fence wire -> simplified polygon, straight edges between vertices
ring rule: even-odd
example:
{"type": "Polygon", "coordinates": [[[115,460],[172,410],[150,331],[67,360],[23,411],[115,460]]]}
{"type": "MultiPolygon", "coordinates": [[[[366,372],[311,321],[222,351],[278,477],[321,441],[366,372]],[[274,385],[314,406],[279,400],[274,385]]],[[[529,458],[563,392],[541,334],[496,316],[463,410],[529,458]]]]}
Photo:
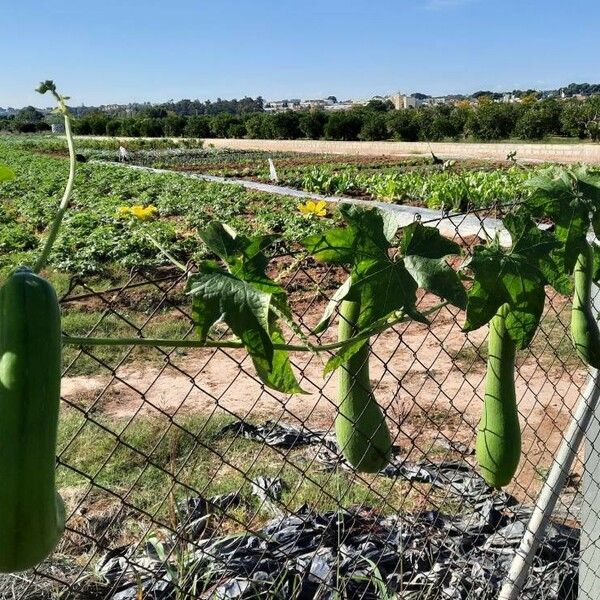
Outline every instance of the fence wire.
{"type": "MultiPolygon", "coordinates": [[[[34,571],[2,578],[3,598],[112,598],[120,600],[199,598],[384,598],[429,599],[496,598],[588,374],[569,343],[570,301],[549,290],[542,323],[530,348],[518,354],[516,387],[523,438],[522,459],[514,482],[501,492],[490,489],[477,473],[474,457],[475,432],[482,408],[487,328],[468,334],[462,333],[463,312],[448,305],[432,316],[430,326],[414,322],[400,324],[372,339],[371,380],[394,439],[393,461],[377,476],[355,473],[336,448],[333,425],[336,412],[335,374],[323,377],[324,358],[307,353],[292,354],[292,362],[306,395],[285,396],[262,386],[243,350],[110,347],[65,348],[61,419],[57,463],[57,485],[67,507],[67,531],[54,555],[34,571]]],[[[65,333],[72,335],[138,337],[193,337],[193,324],[184,288],[187,275],[167,269],[135,272],[117,287],[75,278],[62,300],[65,333]]],[[[593,502],[581,495],[584,466],[581,449],[521,597],[528,599],[578,599],[580,511],[594,511],[593,502]]],[[[286,271],[284,282],[298,323],[307,334],[316,325],[332,293],[347,276],[342,270],[284,256],[274,258],[274,272],[286,271]]],[[[471,212],[451,219],[455,238],[468,254],[484,235],[461,235],[461,221],[478,215],[471,212]]],[[[439,300],[422,293],[418,306],[428,308],[439,300]]],[[[321,340],[334,341],[332,329],[321,340]]],[[[289,342],[299,342],[290,331],[289,342]]]]}

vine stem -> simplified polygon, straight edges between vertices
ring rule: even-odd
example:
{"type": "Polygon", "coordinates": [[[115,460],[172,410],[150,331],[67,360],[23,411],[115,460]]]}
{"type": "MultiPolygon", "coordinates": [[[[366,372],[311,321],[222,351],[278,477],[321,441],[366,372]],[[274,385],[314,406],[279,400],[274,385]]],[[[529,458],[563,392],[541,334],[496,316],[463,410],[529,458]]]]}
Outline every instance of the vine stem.
{"type": "Polygon", "coordinates": [[[151,242],[161,253],[165,255],[168,260],[176,267],[184,273],[187,273],[188,269],[179,261],[157,240],[150,234],[146,234],[147,237],[151,242]]]}
{"type": "Polygon", "coordinates": [[[69,114],[64,99],[53,91],[53,94],[59,103],[59,111],[63,114],[65,126],[65,132],[69,153],[69,176],[62,199],[52,224],[41,254],[34,266],[34,272],[39,273],[46,265],[48,260],[54,243],[58,235],[63,218],[68,208],[74,185],[76,166],[76,160],[73,137],[69,114]]]}
{"type": "MultiPolygon", "coordinates": [[[[186,340],[147,338],[108,338],[75,336],[63,335],[63,344],[75,346],[133,346],[156,347],[189,348],[245,348],[241,341],[214,340],[186,340]]],[[[391,321],[372,329],[368,329],[346,340],[318,345],[296,344],[273,344],[273,349],[296,352],[310,352],[317,353],[338,350],[358,341],[367,339],[395,325],[409,320],[408,316],[403,314],[391,321]]],[[[447,305],[449,301],[444,301],[422,312],[423,315],[431,314],[447,305]]]]}

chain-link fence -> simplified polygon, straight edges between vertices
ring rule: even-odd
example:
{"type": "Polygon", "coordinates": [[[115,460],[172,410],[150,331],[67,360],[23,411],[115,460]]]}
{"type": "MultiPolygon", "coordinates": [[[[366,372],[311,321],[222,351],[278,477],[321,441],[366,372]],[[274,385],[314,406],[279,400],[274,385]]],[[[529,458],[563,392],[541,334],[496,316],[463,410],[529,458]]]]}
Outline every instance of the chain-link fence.
{"type": "MultiPolygon", "coordinates": [[[[481,414],[486,360],[486,327],[467,335],[460,330],[465,315],[448,305],[431,316],[431,325],[405,321],[372,339],[371,381],[394,438],[393,461],[377,475],[358,474],[340,457],[333,433],[336,374],[323,377],[324,356],[293,352],[292,363],[306,395],[285,396],[262,386],[245,351],[225,348],[65,347],[57,478],[68,512],[67,531],[55,554],[35,571],[4,578],[3,598],[112,598],[123,600],[182,598],[402,598],[427,599],[496,598],[588,375],[569,340],[570,300],[549,290],[542,323],[530,348],[518,354],[516,386],[523,440],[522,459],[514,482],[501,492],[490,489],[477,473],[473,454],[476,427],[481,414]]],[[[139,270],[119,285],[75,278],[62,300],[65,333],[73,335],[158,338],[194,336],[189,301],[184,292],[187,275],[167,269],[149,273],[139,270]]],[[[580,489],[584,468],[581,451],[565,486],[521,598],[578,598],[580,489]]],[[[315,326],[334,290],[345,280],[344,270],[295,259],[293,252],[274,258],[273,273],[281,273],[298,323],[306,333],[315,326]]],[[[464,234],[463,217],[443,220],[467,254],[482,238],[464,234]]],[[[418,306],[426,309],[440,300],[422,293],[418,306]]],[[[321,341],[333,341],[330,329],[321,341]]]]}

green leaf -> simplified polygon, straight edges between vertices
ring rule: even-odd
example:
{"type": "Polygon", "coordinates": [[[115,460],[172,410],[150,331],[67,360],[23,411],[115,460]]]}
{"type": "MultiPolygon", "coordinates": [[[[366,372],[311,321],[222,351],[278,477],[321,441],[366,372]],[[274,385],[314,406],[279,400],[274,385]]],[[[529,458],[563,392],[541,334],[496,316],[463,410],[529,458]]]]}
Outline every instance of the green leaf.
{"type": "Polygon", "coordinates": [[[345,363],[365,345],[369,341],[366,339],[361,339],[350,343],[341,348],[336,354],[329,359],[324,368],[323,373],[325,375],[337,369],[345,363]]]}
{"type": "Polygon", "coordinates": [[[387,211],[380,211],[383,221],[383,232],[385,237],[387,241],[391,243],[394,239],[396,235],[401,222],[402,216],[398,213],[387,211]]]}
{"type": "MultiPolygon", "coordinates": [[[[266,370],[262,362],[257,362],[253,360],[257,373],[263,382],[270,388],[289,394],[302,393],[306,393],[300,386],[293,372],[290,361],[288,352],[283,350],[274,349],[271,368],[266,370]]],[[[286,341],[274,318],[271,319],[270,336],[273,343],[278,344],[284,344],[286,341]]]]}
{"type": "Polygon", "coordinates": [[[313,256],[317,260],[321,262],[335,264],[347,264],[352,262],[355,252],[354,246],[356,233],[353,227],[328,229],[325,233],[309,236],[302,241],[303,245],[313,256]]]}
{"type": "MultiPolygon", "coordinates": [[[[360,330],[366,328],[379,319],[384,317],[397,310],[402,310],[420,320],[427,322],[416,310],[416,295],[417,285],[404,265],[403,260],[393,260],[390,255],[390,243],[388,239],[395,230],[393,224],[377,210],[371,209],[367,210],[352,206],[343,206],[340,211],[347,223],[347,227],[330,229],[323,234],[306,238],[302,243],[317,260],[328,263],[348,265],[351,271],[351,282],[349,287],[345,287],[334,300],[337,304],[342,297],[359,301],[361,305],[361,313],[357,324],[360,330]]],[[[318,327],[322,331],[330,321],[333,314],[334,305],[329,305],[318,327]]]]}
{"type": "Polygon", "coordinates": [[[284,393],[295,393],[301,390],[293,373],[286,352],[274,350],[273,343],[280,343],[283,335],[277,326],[272,310],[273,295],[223,270],[213,261],[204,261],[199,266],[199,272],[189,278],[187,291],[192,297],[192,316],[200,339],[205,342],[212,326],[219,320],[223,320],[240,340],[250,355],[257,372],[266,385],[284,393]]]}
{"type": "Polygon", "coordinates": [[[271,299],[271,294],[259,290],[229,273],[222,270],[216,263],[205,261],[199,265],[200,272],[190,277],[187,291],[193,298],[194,321],[201,341],[205,341],[210,329],[216,321],[222,318],[243,342],[246,335],[257,340],[252,342],[257,354],[270,361],[272,357],[272,349],[268,333],[269,329],[269,314],[271,299]],[[246,328],[251,333],[246,333],[246,328]]]}
{"type": "Polygon", "coordinates": [[[383,260],[362,261],[352,269],[352,285],[347,298],[360,300],[361,312],[357,322],[359,329],[364,329],[379,319],[384,318],[394,311],[403,310],[421,322],[429,322],[416,310],[416,292],[418,287],[416,282],[410,274],[402,261],[393,262],[389,259],[383,260]]]}
{"type": "Polygon", "coordinates": [[[507,293],[511,310],[506,319],[506,326],[510,336],[515,342],[518,348],[526,348],[531,341],[539,324],[543,311],[545,299],[545,279],[536,267],[516,262],[508,262],[505,266],[503,277],[503,283],[507,293]]]}
{"type": "Polygon", "coordinates": [[[403,260],[408,271],[415,280],[420,288],[446,299],[455,306],[462,309],[466,309],[467,299],[467,295],[463,285],[457,273],[448,265],[444,259],[428,258],[421,256],[408,256],[403,260]]]}
{"type": "Polygon", "coordinates": [[[566,212],[562,216],[557,218],[556,222],[555,231],[556,238],[563,244],[563,247],[557,255],[557,259],[559,256],[564,269],[567,273],[572,273],[574,269],[577,258],[586,239],[586,236],[589,229],[590,221],[588,214],[578,211],[566,212]]]}
{"type": "Polygon", "coordinates": [[[489,322],[497,312],[497,309],[507,300],[504,296],[505,290],[490,280],[485,280],[475,280],[468,294],[465,322],[463,326],[463,331],[468,332],[476,330],[489,322]],[[502,302],[500,302],[497,292],[502,294],[502,302]]]}
{"type": "Polygon", "coordinates": [[[0,165],[0,182],[10,180],[14,178],[15,174],[11,169],[6,166],[2,165],[0,165]]]}
{"type": "Polygon", "coordinates": [[[526,211],[520,211],[516,213],[511,213],[505,216],[503,222],[504,225],[511,235],[513,244],[512,245],[511,253],[526,256],[533,261],[545,258],[549,255],[552,250],[560,246],[560,244],[550,232],[541,230],[526,211]]]}
{"type": "Polygon", "coordinates": [[[285,295],[285,290],[265,275],[265,271],[268,265],[268,259],[263,251],[276,240],[277,236],[272,235],[249,237],[240,235],[232,228],[218,222],[212,222],[203,230],[198,233],[209,249],[223,260],[231,273],[244,280],[269,293],[285,295]]]}
{"type": "Polygon", "coordinates": [[[442,236],[436,228],[427,227],[418,222],[415,222],[410,225],[403,228],[403,235],[400,249],[405,256],[417,255],[422,257],[436,259],[453,254],[460,254],[460,246],[456,243],[442,236]]]}
{"type": "Polygon", "coordinates": [[[540,269],[549,284],[559,293],[566,296],[570,296],[573,292],[574,288],[573,283],[566,271],[564,267],[564,260],[562,256],[562,248],[554,251],[551,255],[541,259],[539,263],[540,269]]]}
{"type": "MultiPolygon", "coordinates": [[[[307,237],[301,242],[317,261],[334,264],[355,264],[363,260],[381,259],[387,256],[387,250],[390,245],[389,241],[386,237],[386,222],[381,212],[373,209],[366,210],[352,205],[341,205],[340,212],[348,224],[347,227],[329,229],[324,233],[307,237]]],[[[389,223],[387,224],[387,232],[389,235],[389,223]]]]}
{"type": "MultiPolygon", "coordinates": [[[[486,324],[493,316],[501,305],[508,302],[511,310],[507,319],[507,330],[519,349],[528,346],[539,324],[545,301],[545,285],[548,280],[545,273],[556,266],[549,258],[550,252],[560,244],[547,232],[541,231],[527,213],[518,213],[506,217],[504,222],[512,237],[513,246],[510,252],[503,252],[497,237],[489,246],[475,248],[473,256],[466,264],[474,273],[475,281],[468,294],[467,308],[464,331],[472,331],[486,324]]],[[[560,273],[555,272],[556,280],[560,273]]]]}
{"type": "Polygon", "coordinates": [[[552,253],[557,265],[559,286],[563,273],[572,273],[582,244],[586,243],[586,237],[591,223],[596,234],[600,234],[600,175],[591,172],[585,167],[577,167],[569,169],[549,169],[530,179],[527,184],[532,188],[532,195],[524,209],[529,209],[534,216],[549,218],[554,222],[556,238],[562,245],[552,253]]]}

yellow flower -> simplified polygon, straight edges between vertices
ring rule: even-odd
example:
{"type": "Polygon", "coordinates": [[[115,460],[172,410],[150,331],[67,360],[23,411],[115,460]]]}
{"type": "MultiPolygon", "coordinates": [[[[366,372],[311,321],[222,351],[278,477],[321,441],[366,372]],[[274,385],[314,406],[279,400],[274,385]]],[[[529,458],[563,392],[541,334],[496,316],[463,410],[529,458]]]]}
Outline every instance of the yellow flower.
{"type": "Polygon", "coordinates": [[[323,217],[327,216],[326,202],[321,200],[321,201],[316,202],[309,200],[306,202],[298,206],[299,211],[303,214],[308,217],[312,216],[323,217]]]}
{"type": "Polygon", "coordinates": [[[117,215],[121,217],[132,216],[138,219],[142,220],[146,220],[152,218],[157,212],[157,208],[152,205],[145,207],[142,205],[134,205],[130,207],[122,206],[118,208],[117,215]]]}

